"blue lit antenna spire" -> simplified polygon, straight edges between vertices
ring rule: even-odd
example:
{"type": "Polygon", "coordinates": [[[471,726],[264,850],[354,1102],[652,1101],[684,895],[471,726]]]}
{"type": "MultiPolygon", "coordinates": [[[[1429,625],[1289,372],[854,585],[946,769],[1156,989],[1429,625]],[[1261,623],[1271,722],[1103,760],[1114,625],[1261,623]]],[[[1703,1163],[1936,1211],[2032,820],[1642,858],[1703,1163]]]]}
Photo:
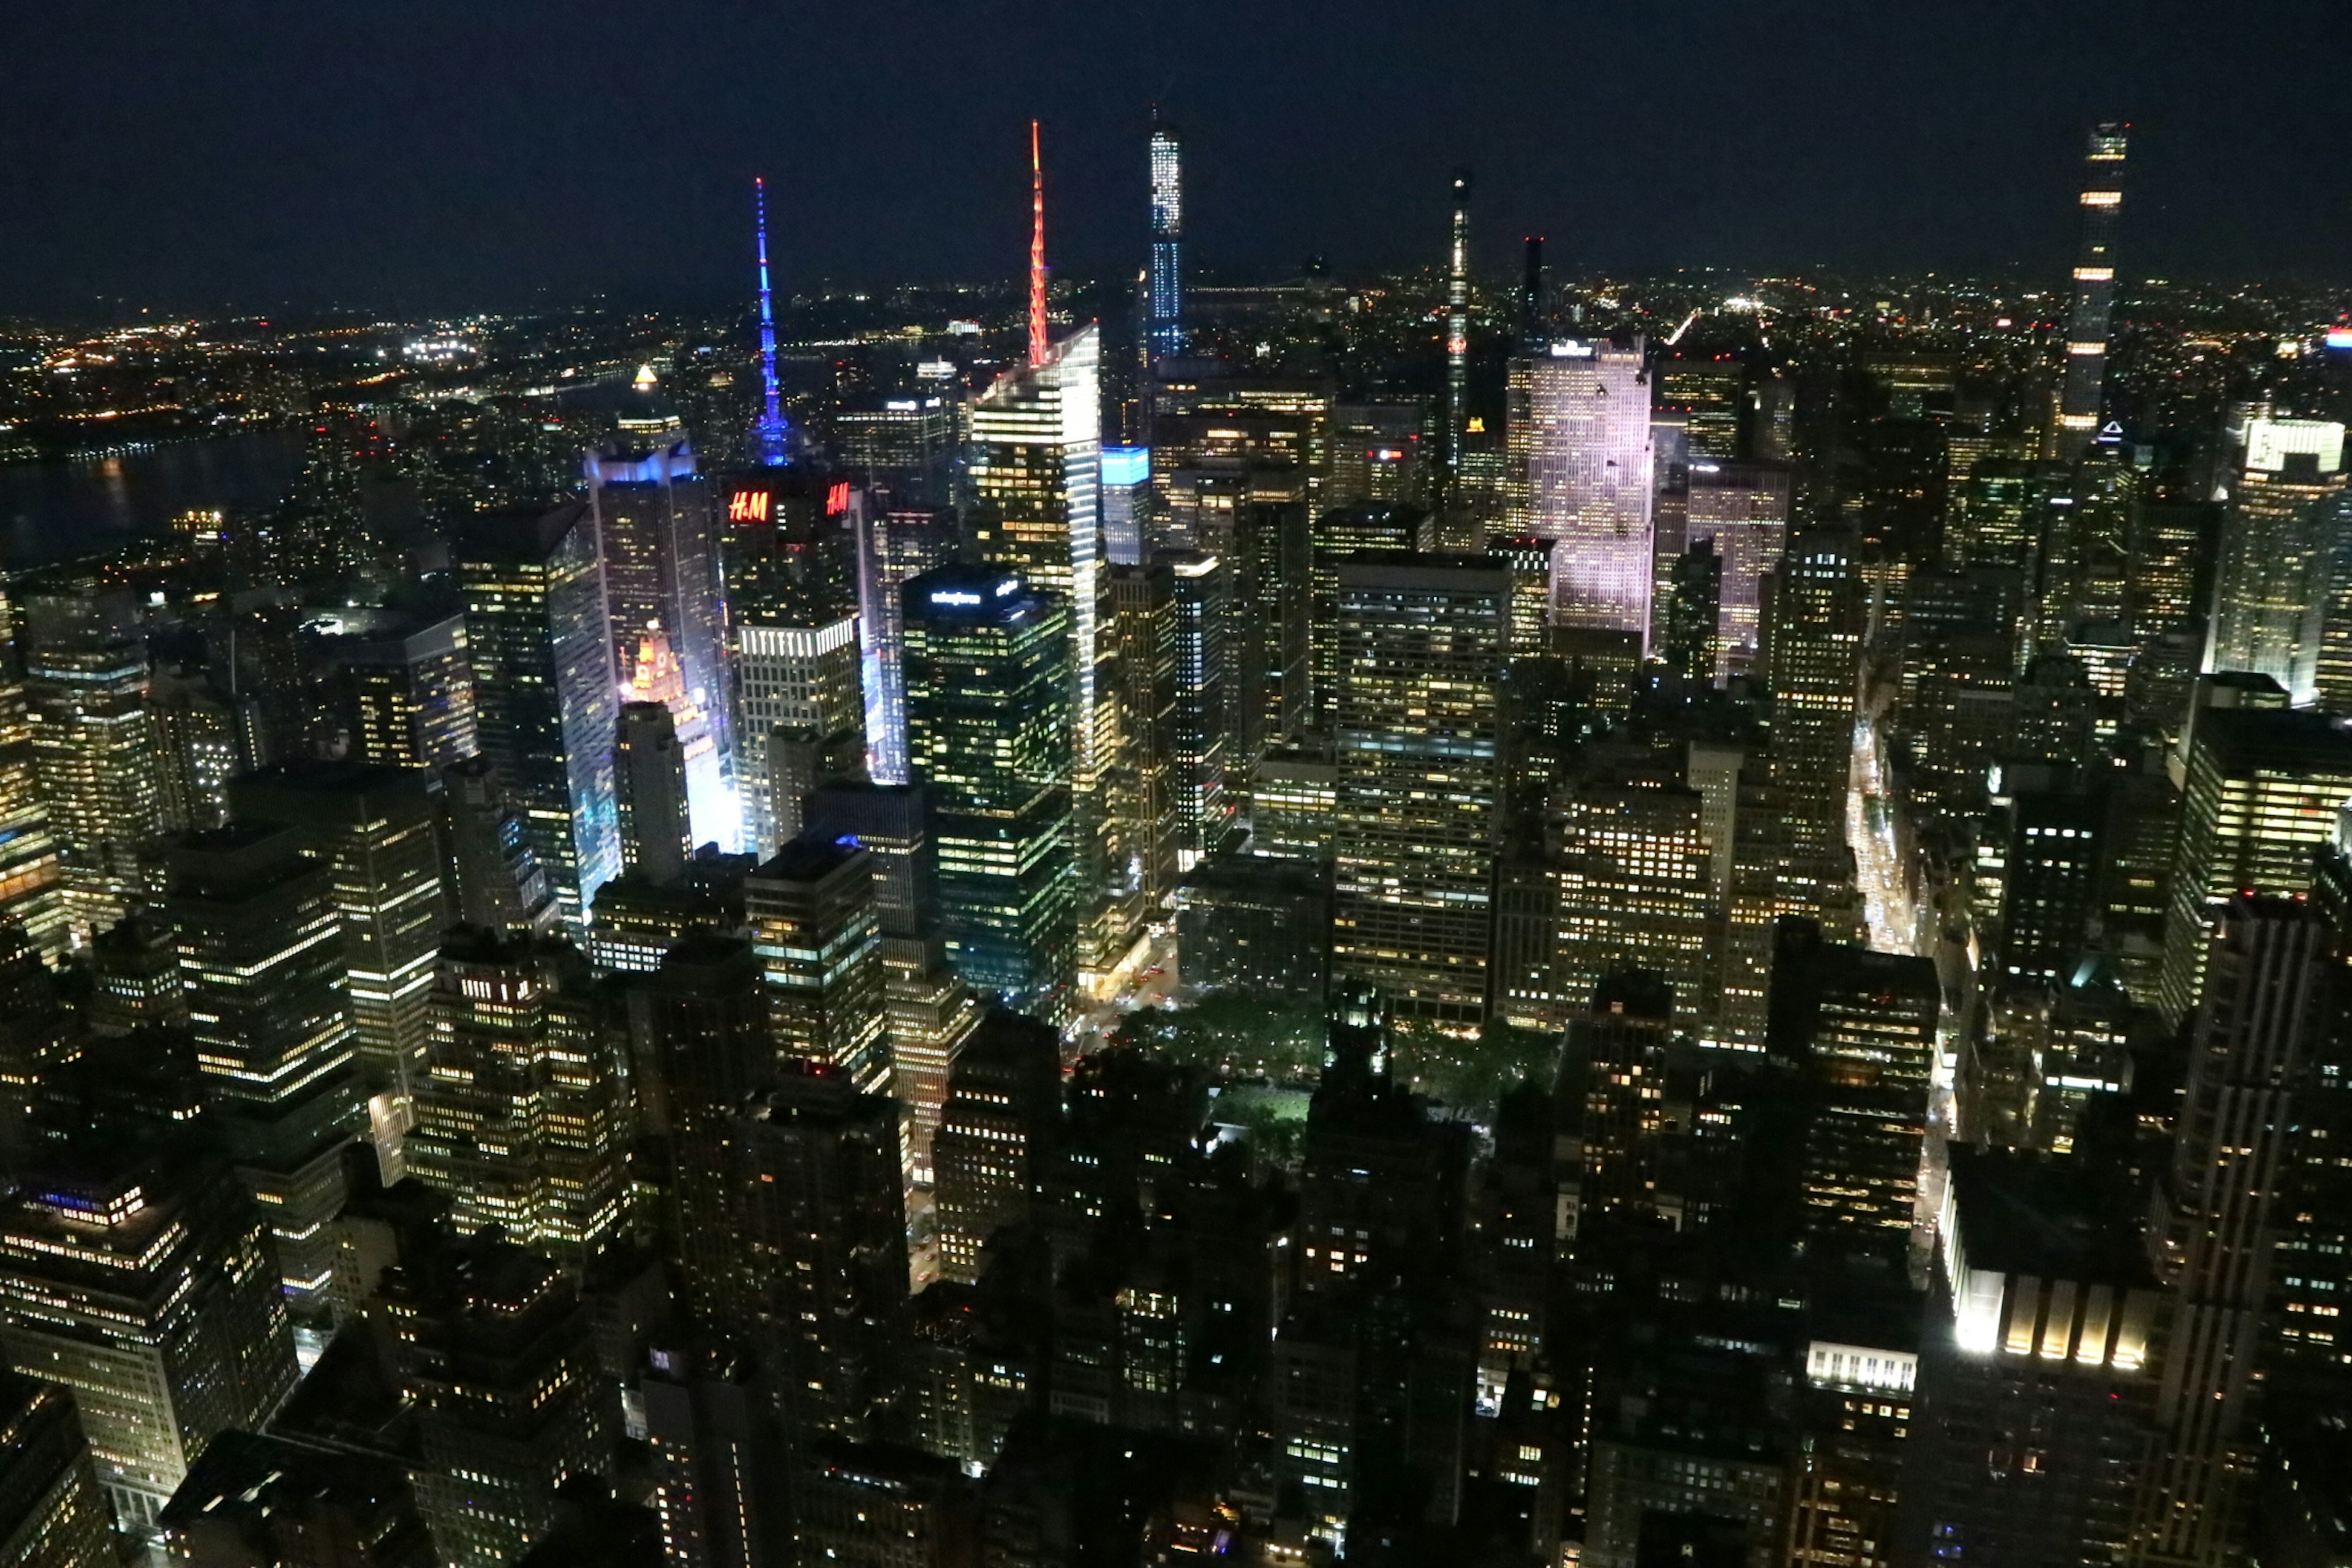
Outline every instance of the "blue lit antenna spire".
{"type": "Polygon", "coordinates": [[[755,204],[757,234],[761,352],[763,398],[762,411],[751,432],[758,462],[765,467],[782,467],[790,464],[790,426],[781,409],[768,256],[763,178],[755,177],[755,204]]]}

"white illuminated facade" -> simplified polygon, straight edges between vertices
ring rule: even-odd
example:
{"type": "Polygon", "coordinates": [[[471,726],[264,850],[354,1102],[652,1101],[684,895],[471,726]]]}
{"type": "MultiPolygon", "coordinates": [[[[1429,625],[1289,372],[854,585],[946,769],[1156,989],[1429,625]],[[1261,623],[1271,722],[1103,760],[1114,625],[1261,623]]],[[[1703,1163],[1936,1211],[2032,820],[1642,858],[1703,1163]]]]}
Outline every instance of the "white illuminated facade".
{"type": "Polygon", "coordinates": [[[2253,417],[2232,432],[2244,454],[2234,485],[2226,488],[2214,613],[2206,671],[2246,671],[2272,676],[2299,706],[2319,696],[2321,658],[2336,574],[2337,542],[2345,524],[2346,475],[2343,465],[2346,426],[2331,421],[2253,417]]]}
{"type": "Polygon", "coordinates": [[[1071,786],[1076,822],[1082,961],[1099,955],[1097,923],[1109,876],[1111,822],[1105,783],[1118,742],[1116,689],[1102,667],[1110,650],[1104,632],[1109,611],[1103,548],[1098,330],[1090,324],[1051,345],[1044,363],[1012,369],[972,402],[968,474],[974,507],[972,536],[985,564],[1020,574],[1032,587],[1061,598],[1070,607],[1073,752],[1071,786]]]}
{"type": "Polygon", "coordinates": [[[818,626],[745,625],[735,627],[737,701],[740,713],[738,770],[746,843],[763,857],[773,855],[800,828],[795,810],[790,823],[780,823],[775,791],[780,781],[792,789],[794,782],[779,776],[794,771],[786,753],[796,746],[814,751],[832,772],[846,772],[854,752],[863,752],[866,715],[858,615],[851,614],[818,626]]]}
{"type": "Polygon", "coordinates": [[[1643,340],[1637,335],[1627,342],[1563,340],[1513,361],[1510,374],[1508,524],[1512,532],[1553,541],[1552,621],[1559,627],[1630,633],[1647,640],[1652,587],[1654,453],[1643,340]]]}

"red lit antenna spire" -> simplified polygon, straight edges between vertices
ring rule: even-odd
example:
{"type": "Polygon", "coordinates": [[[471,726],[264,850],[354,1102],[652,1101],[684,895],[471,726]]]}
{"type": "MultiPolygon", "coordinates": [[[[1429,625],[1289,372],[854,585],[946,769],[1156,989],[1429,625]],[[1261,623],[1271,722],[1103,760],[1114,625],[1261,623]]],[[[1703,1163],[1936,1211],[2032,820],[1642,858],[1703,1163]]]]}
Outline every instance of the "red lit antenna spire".
{"type": "Polygon", "coordinates": [[[1048,356],[1046,295],[1046,269],[1045,255],[1045,217],[1038,121],[1032,120],[1033,225],[1030,256],[1028,321],[1028,362],[1032,366],[1044,365],[1048,356]]]}

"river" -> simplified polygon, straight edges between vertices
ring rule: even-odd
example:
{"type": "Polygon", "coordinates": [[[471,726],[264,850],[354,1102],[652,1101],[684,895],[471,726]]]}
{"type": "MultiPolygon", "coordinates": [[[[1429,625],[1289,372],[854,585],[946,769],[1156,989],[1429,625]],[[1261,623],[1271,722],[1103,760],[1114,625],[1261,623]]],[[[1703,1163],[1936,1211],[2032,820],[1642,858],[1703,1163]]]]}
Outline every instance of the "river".
{"type": "Polygon", "coordinates": [[[92,460],[0,465],[0,567],[13,571],[112,550],[158,529],[184,511],[198,508],[248,512],[275,506],[299,476],[305,439],[302,431],[280,429],[168,445],[124,456],[92,460]]]}

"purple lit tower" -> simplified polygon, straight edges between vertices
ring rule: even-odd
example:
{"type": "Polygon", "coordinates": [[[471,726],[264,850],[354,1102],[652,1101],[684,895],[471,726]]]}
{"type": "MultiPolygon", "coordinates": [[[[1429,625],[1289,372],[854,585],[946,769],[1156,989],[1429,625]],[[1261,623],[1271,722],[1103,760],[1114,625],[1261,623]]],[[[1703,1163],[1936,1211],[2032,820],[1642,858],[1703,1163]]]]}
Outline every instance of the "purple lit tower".
{"type": "Polygon", "coordinates": [[[761,353],[763,397],[762,411],[752,428],[752,449],[759,465],[772,468],[790,465],[791,428],[781,409],[768,252],[763,178],[755,178],[755,192],[761,353]]]}

